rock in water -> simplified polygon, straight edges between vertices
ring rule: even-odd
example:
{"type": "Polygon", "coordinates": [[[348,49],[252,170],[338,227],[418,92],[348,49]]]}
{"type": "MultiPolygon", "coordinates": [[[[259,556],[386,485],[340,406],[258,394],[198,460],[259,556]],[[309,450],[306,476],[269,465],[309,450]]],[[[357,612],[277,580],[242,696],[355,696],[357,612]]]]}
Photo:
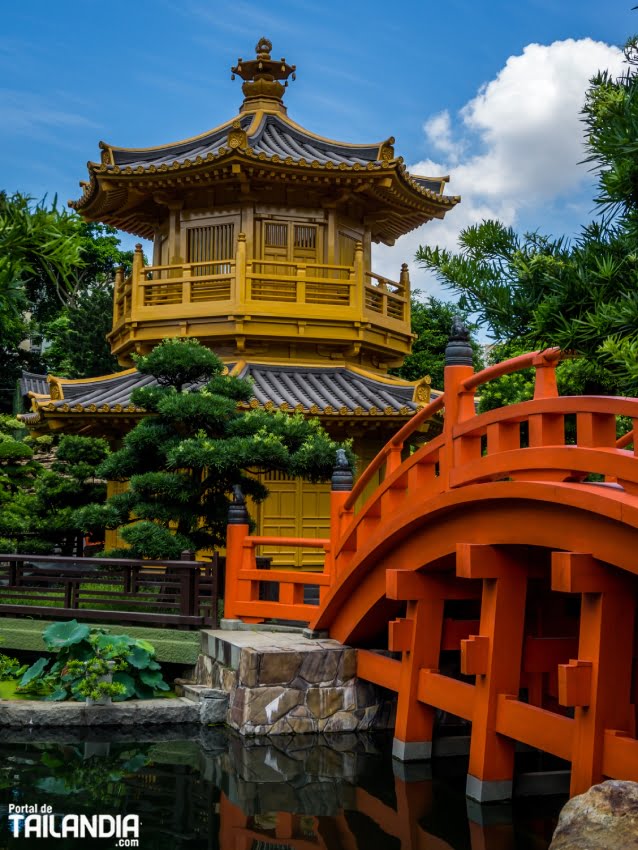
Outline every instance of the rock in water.
{"type": "Polygon", "coordinates": [[[638,850],[638,783],[618,780],[608,780],[591,788],[585,793],[571,799],[562,810],[549,850],[638,850]]]}

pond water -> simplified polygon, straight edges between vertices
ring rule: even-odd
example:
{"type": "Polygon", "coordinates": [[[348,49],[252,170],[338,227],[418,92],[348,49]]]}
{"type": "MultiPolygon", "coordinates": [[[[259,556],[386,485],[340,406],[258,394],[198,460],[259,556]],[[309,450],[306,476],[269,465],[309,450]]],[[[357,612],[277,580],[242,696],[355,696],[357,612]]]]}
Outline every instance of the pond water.
{"type": "Polygon", "coordinates": [[[543,850],[548,847],[563,798],[529,799],[509,805],[482,807],[469,805],[464,796],[464,759],[445,758],[428,765],[401,766],[390,757],[391,739],[386,735],[356,735],[310,736],[246,741],[223,729],[194,727],[123,730],[48,731],[0,728],[0,848],[77,848],[136,846],[150,850],[391,850],[543,850]],[[118,838],[51,838],[13,837],[9,813],[24,806],[49,807],[59,830],[63,815],[139,815],[139,843],[118,843],[118,838]]]}

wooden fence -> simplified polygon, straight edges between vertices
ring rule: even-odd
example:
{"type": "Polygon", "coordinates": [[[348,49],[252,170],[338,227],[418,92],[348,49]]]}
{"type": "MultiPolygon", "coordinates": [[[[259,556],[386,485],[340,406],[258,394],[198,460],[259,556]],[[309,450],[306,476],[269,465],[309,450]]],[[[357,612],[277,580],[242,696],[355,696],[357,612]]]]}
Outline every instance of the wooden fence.
{"type": "Polygon", "coordinates": [[[192,629],[218,627],[219,559],[217,554],[208,562],[185,559],[177,561],[157,561],[126,559],[78,558],[21,554],[0,554],[0,616],[35,617],[58,620],[75,618],[122,624],[145,624],[192,629]]]}

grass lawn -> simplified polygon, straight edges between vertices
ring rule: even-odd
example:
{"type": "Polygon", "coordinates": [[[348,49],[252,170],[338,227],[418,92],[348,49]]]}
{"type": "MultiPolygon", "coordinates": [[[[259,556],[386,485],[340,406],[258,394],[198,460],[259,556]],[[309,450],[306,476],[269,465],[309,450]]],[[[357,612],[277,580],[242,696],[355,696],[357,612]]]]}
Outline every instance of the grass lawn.
{"type": "Polygon", "coordinates": [[[16,693],[17,684],[17,680],[7,680],[5,681],[0,681],[0,699],[24,700],[28,700],[30,696],[16,693]]]}

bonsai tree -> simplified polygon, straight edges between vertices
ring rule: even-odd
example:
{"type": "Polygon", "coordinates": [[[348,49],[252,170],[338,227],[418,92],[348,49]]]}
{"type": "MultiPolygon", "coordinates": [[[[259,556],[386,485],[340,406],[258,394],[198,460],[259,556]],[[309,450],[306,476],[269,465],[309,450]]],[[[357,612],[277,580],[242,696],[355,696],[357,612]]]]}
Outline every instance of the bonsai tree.
{"type": "Polygon", "coordinates": [[[209,549],[224,544],[230,495],[237,484],[256,503],[266,498],[268,491],[255,475],[259,471],[276,470],[313,481],[326,480],[331,473],[338,444],[331,440],[318,421],[281,412],[239,408],[238,404],[250,402],[253,387],[249,381],[225,374],[224,366],[217,356],[194,340],[166,339],[147,356],[137,358],[138,371],[155,377],[155,384],[134,390],[131,401],[150,413],[124,439],[122,448],[107,457],[97,470],[102,478],[130,482],[128,491],[112,496],[104,505],[90,505],[77,514],[84,530],[122,527],[121,536],[130,548],[109,550],[108,556],[118,556],[177,559],[183,550],[209,549]]]}
{"type": "MultiPolygon", "coordinates": [[[[48,469],[43,471],[34,485],[35,501],[32,524],[40,541],[44,544],[38,551],[52,551],[54,545],[59,546],[64,555],[82,554],[82,528],[77,519],[76,512],[78,508],[106,499],[106,485],[104,481],[96,477],[96,469],[109,453],[109,445],[105,439],[72,435],[64,435],[55,450],[55,458],[48,469]]],[[[98,534],[104,529],[94,529],[98,534]]],[[[26,547],[33,546],[33,540],[26,547]]]]}
{"type": "Polygon", "coordinates": [[[14,551],[19,538],[30,530],[32,517],[35,507],[35,498],[33,494],[33,487],[37,478],[42,472],[42,466],[34,459],[34,450],[24,440],[26,431],[19,421],[12,417],[0,414],[0,551],[14,551]]]}

